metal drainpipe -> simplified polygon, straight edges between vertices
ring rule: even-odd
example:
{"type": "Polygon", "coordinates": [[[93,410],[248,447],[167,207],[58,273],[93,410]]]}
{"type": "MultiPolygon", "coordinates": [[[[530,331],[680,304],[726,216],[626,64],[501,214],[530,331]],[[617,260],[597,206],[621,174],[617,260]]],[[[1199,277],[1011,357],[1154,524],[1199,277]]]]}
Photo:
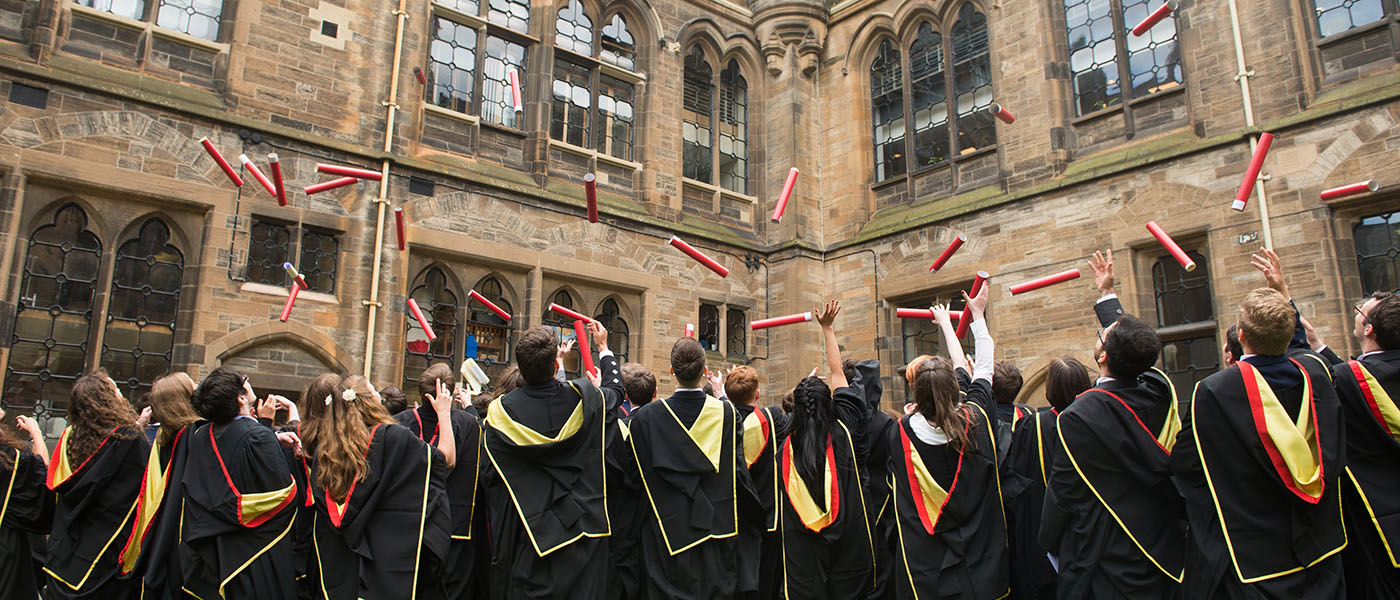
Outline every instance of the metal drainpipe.
{"type": "MultiPolygon", "coordinates": [[[[379,195],[376,201],[377,211],[374,257],[369,298],[361,301],[368,309],[363,375],[367,378],[371,376],[377,313],[378,308],[383,304],[378,300],[383,250],[385,221],[388,199],[390,161],[387,157],[382,163],[379,195]]],[[[393,13],[397,18],[395,42],[388,100],[383,103],[387,110],[383,151],[387,154],[392,151],[396,114],[398,109],[397,98],[402,55],[403,34],[407,17],[406,9],[406,0],[399,0],[397,10],[393,13]]]]}
{"type": "MultiPolygon", "coordinates": [[[[1235,78],[1240,86],[1246,124],[1247,128],[1253,128],[1255,124],[1249,80],[1255,74],[1247,68],[1243,48],[1239,17],[1236,0],[1228,0],[1228,5],[1238,72],[1235,78]]],[[[1258,196],[1257,202],[1265,248],[1273,249],[1265,183],[1270,178],[1262,174],[1254,187],[1258,196]]],[[[1259,135],[1251,133],[1249,139],[1252,156],[1258,145],[1259,135]]]]}

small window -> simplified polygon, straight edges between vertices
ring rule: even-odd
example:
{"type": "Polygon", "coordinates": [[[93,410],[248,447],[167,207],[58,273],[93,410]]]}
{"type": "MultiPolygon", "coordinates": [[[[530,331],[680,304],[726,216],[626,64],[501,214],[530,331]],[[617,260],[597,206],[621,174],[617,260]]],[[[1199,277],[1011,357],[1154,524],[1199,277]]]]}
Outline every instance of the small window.
{"type": "MultiPolygon", "coordinates": [[[[555,330],[556,336],[560,343],[572,339],[576,340],[576,332],[573,325],[573,321],[549,309],[546,304],[543,322],[544,326],[555,330]]],[[[575,349],[562,358],[563,368],[567,377],[571,379],[582,376],[581,360],[576,341],[575,349]]],[[[571,310],[578,311],[574,297],[566,290],[560,289],[551,296],[549,302],[571,310]]]]}
{"type": "Polygon", "coordinates": [[[310,287],[306,291],[331,294],[335,292],[335,284],[338,264],[339,244],[336,232],[307,226],[302,226],[254,217],[249,239],[246,282],[288,287],[292,284],[284,268],[285,263],[292,262],[310,287]],[[293,240],[299,240],[299,244],[293,244],[293,240]]]}
{"type": "Polygon", "coordinates": [[[299,270],[310,287],[308,291],[320,292],[329,294],[334,293],[339,249],[339,244],[334,232],[316,229],[307,227],[302,230],[299,270]]]}
{"type": "Polygon", "coordinates": [[[292,225],[255,218],[252,223],[248,252],[248,261],[246,278],[247,282],[281,286],[290,286],[289,277],[283,268],[284,263],[290,261],[292,240],[292,225]]]}
{"type": "Polygon", "coordinates": [[[699,310],[698,340],[707,351],[718,352],[720,336],[720,316],[718,306],[711,304],[701,303],[699,310]]]}
{"type": "Polygon", "coordinates": [[[1377,291],[1400,291],[1400,212],[1391,212],[1363,218],[1353,229],[1354,239],[1363,295],[1367,296],[1377,291]]]}
{"type": "Polygon", "coordinates": [[[727,355],[732,359],[744,359],[747,355],[747,342],[746,338],[749,324],[744,309],[732,308],[727,309],[726,320],[726,327],[727,331],[726,344],[727,355]]]}
{"type": "Polygon", "coordinates": [[[609,348],[614,354],[619,365],[627,362],[630,348],[630,329],[627,323],[622,317],[620,308],[616,300],[608,299],[603,303],[596,318],[608,331],[608,340],[609,348]]]}
{"type": "Polygon", "coordinates": [[[1153,0],[1076,0],[1064,0],[1071,75],[1076,114],[1085,115],[1163,90],[1180,86],[1184,80],[1174,16],[1169,16],[1140,37],[1131,35],[1130,30],[1161,3],[1153,0]]]}
{"type": "Polygon", "coordinates": [[[27,106],[34,108],[43,109],[47,108],[48,90],[46,89],[27,85],[17,82],[11,82],[9,97],[11,103],[27,106]]]}
{"type": "Polygon", "coordinates": [[[327,37],[334,38],[338,37],[338,33],[339,25],[336,23],[331,21],[323,20],[321,24],[321,34],[327,37]]]}
{"type": "Polygon", "coordinates": [[[445,362],[456,368],[454,353],[458,320],[458,293],[450,285],[443,269],[435,266],[425,271],[415,282],[409,295],[418,305],[434,331],[436,338],[430,341],[416,319],[411,315],[405,314],[406,339],[403,390],[410,395],[416,394],[418,377],[432,363],[445,362]]]}
{"type": "Polygon", "coordinates": [[[1158,256],[1152,259],[1153,293],[1162,348],[1159,366],[1169,377],[1179,393],[1193,389],[1196,383],[1219,370],[1220,358],[1208,260],[1200,251],[1184,246],[1188,255],[1198,265],[1194,271],[1186,272],[1172,256],[1158,256]]]}

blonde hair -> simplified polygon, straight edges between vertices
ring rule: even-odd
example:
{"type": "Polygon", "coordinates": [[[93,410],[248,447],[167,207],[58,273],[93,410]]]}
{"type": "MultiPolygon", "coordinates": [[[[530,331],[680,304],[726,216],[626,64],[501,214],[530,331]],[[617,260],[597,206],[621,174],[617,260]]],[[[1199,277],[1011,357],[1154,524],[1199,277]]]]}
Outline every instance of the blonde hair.
{"type": "Polygon", "coordinates": [[[172,442],[176,434],[186,426],[195,423],[199,418],[192,405],[191,400],[195,387],[193,380],[185,372],[178,372],[158,378],[153,384],[151,391],[146,397],[150,404],[152,420],[160,424],[157,436],[157,443],[164,446],[172,442]]]}
{"type": "Polygon", "coordinates": [[[1277,291],[1269,288],[1259,288],[1249,292],[1240,306],[1240,330],[1252,351],[1261,355],[1276,356],[1285,354],[1295,332],[1296,326],[1296,311],[1285,297],[1277,291]]]}

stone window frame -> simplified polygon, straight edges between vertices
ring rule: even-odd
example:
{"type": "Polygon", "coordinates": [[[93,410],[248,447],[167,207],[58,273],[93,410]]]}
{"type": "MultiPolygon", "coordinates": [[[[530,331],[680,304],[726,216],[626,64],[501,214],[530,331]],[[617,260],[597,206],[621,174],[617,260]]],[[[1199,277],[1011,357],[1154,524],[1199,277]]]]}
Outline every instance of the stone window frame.
{"type": "MultiPolygon", "coordinates": [[[[347,251],[342,239],[346,232],[333,227],[310,224],[299,219],[274,216],[255,212],[249,216],[248,245],[244,263],[245,267],[244,276],[247,283],[260,286],[270,286],[282,288],[291,288],[291,277],[283,271],[272,279],[261,278],[255,281],[247,276],[253,265],[252,236],[253,229],[260,224],[273,224],[287,227],[288,237],[284,262],[292,262],[312,287],[301,291],[333,297],[337,292],[336,280],[341,269],[340,255],[347,251]],[[330,237],[336,242],[335,258],[329,275],[330,281],[329,287],[320,286],[321,269],[303,266],[306,255],[303,243],[308,234],[330,237]]],[[[275,274],[283,268],[278,264],[272,264],[266,268],[275,274]]]]}
{"type": "Polygon", "coordinates": [[[618,5],[609,6],[601,12],[591,0],[563,0],[554,15],[548,38],[557,42],[560,37],[558,12],[576,5],[592,24],[591,35],[592,43],[587,54],[555,44],[551,47],[549,104],[550,110],[545,132],[551,146],[620,166],[640,170],[638,139],[642,124],[640,106],[647,76],[635,70],[642,59],[643,36],[637,27],[640,20],[618,5]],[[579,144],[570,141],[566,131],[555,136],[556,110],[561,104],[554,92],[561,63],[587,71],[586,87],[589,91],[589,103],[584,112],[583,138],[579,144]],[[611,135],[599,136],[599,131],[610,131],[599,107],[606,88],[630,88],[632,113],[627,140],[621,144],[621,157],[617,138],[611,135]],[[633,40],[630,69],[621,58],[611,59],[613,45],[605,47],[604,30],[611,27],[616,19],[622,19],[624,30],[633,40]],[[600,14],[604,15],[600,20],[593,17],[600,14]]]}
{"type": "Polygon", "coordinates": [[[1381,5],[1382,17],[1377,20],[1353,26],[1347,29],[1324,36],[1320,19],[1324,11],[1318,11],[1316,0],[1301,0],[1302,19],[1311,40],[1310,44],[1318,73],[1318,79],[1323,86],[1351,80],[1361,73],[1388,68],[1400,62],[1400,0],[1374,0],[1381,5]],[[1392,50],[1385,58],[1341,70],[1331,75],[1325,74],[1326,51],[1338,47],[1381,30],[1385,30],[1392,50]]]}
{"type": "Polygon", "coordinates": [[[1162,346],[1162,352],[1155,366],[1167,374],[1179,391],[1194,388],[1194,384],[1222,368],[1220,326],[1221,317],[1215,305],[1214,280],[1211,275],[1210,247],[1205,237],[1188,233],[1175,238],[1183,250],[1193,257],[1199,267],[1187,275],[1174,258],[1152,240],[1132,248],[1134,269],[1143,276],[1136,278],[1142,282],[1138,297],[1143,308],[1139,316],[1155,327],[1162,346]],[[1205,308],[1209,310],[1209,317],[1177,323],[1164,323],[1160,307],[1165,295],[1205,288],[1205,308]],[[1167,270],[1193,278],[1205,277],[1199,286],[1188,283],[1179,290],[1161,289],[1157,276],[1167,270]],[[1173,368],[1167,361],[1171,346],[1184,349],[1190,354],[1184,367],[1173,368]],[[1191,359],[1198,350],[1211,364],[1197,364],[1191,359]]]}
{"type": "MultiPolygon", "coordinates": [[[[747,133],[756,121],[748,99],[753,89],[746,72],[746,63],[734,52],[719,54],[708,44],[696,40],[690,42],[682,60],[687,61],[690,56],[698,54],[710,72],[692,77],[690,67],[683,67],[682,94],[686,94],[686,80],[705,79],[704,84],[708,86],[709,103],[708,120],[709,146],[703,146],[709,156],[708,180],[689,176],[683,172],[683,179],[687,182],[720,189],[733,195],[747,197],[752,188],[751,179],[755,169],[751,163],[751,156],[746,153],[745,159],[744,190],[729,189],[718,183],[722,178],[723,153],[720,149],[721,127],[724,112],[720,104],[726,96],[724,88],[743,84],[745,99],[745,118],[744,122],[745,144],[750,137],[747,133]],[[725,74],[732,68],[737,68],[737,76],[726,79],[725,74]]],[[[682,161],[684,161],[684,140],[682,140],[682,161]]]]}
{"type": "Polygon", "coordinates": [[[713,360],[747,363],[750,338],[747,330],[748,320],[753,313],[754,306],[710,298],[701,298],[697,305],[695,338],[705,349],[709,358],[713,360]],[[714,309],[714,348],[706,346],[704,339],[706,326],[705,310],[714,309]],[[731,329],[734,312],[743,318],[743,336],[737,340],[741,347],[734,347],[736,340],[731,329]]]}
{"type": "Polygon", "coordinates": [[[186,2],[189,6],[175,6],[179,0],[139,0],[143,5],[140,15],[118,13],[112,9],[113,0],[72,0],[67,3],[70,7],[86,14],[96,13],[109,16],[124,24],[128,22],[146,25],[155,31],[174,34],[207,43],[218,44],[224,39],[228,37],[226,24],[232,21],[235,2],[224,0],[217,0],[220,4],[218,15],[210,15],[194,10],[192,1],[186,2]],[[212,38],[193,34],[186,29],[160,24],[161,11],[168,6],[182,10],[188,13],[192,11],[214,20],[215,30],[212,38]],[[94,5],[106,5],[105,9],[94,5]]]}
{"type": "Polygon", "coordinates": [[[1134,107],[1164,97],[1184,92],[1189,81],[1182,49],[1182,30],[1176,27],[1176,15],[1170,15],[1143,38],[1132,39],[1150,39],[1149,50],[1171,38],[1175,40],[1178,59],[1177,67],[1181,72],[1180,81],[1170,85],[1160,85],[1145,94],[1133,95],[1129,44],[1131,23],[1136,23],[1158,5],[1147,0],[1109,0],[1112,29],[1112,40],[1106,39],[1096,43],[1112,43],[1114,48],[1114,60],[1117,67],[1119,91],[1114,102],[1087,112],[1081,112],[1074,86],[1073,56],[1075,52],[1069,41],[1070,27],[1067,19],[1068,3],[1081,3],[1091,0],[1059,0],[1059,10],[1056,19],[1062,32],[1057,45],[1064,52],[1065,90],[1070,102],[1069,114],[1074,124],[1086,123],[1122,111],[1129,123],[1128,130],[1132,130],[1132,115],[1134,107]],[[1172,23],[1174,33],[1170,36],[1161,35],[1163,41],[1157,41],[1166,22],[1172,23]],[[1131,5],[1129,9],[1124,8],[1125,3],[1131,5]],[[1130,85],[1122,85],[1125,80],[1130,85]]]}
{"type": "MultiPolygon", "coordinates": [[[[998,152],[999,145],[994,118],[983,108],[961,115],[957,111],[957,66],[960,62],[954,52],[954,27],[964,6],[971,6],[986,19],[988,63],[992,65],[994,44],[988,11],[974,0],[964,0],[953,5],[941,16],[923,14],[910,22],[903,32],[897,35],[891,32],[876,36],[869,43],[869,53],[863,64],[864,88],[870,112],[870,146],[872,153],[869,163],[871,188],[882,188],[904,182],[912,186],[914,179],[935,171],[954,168],[956,164],[998,152]],[[923,25],[928,25],[938,38],[938,52],[942,66],[938,76],[943,78],[944,102],[946,106],[947,158],[911,170],[915,161],[914,98],[910,53],[923,25]],[[898,94],[901,104],[904,151],[898,159],[903,163],[902,171],[881,177],[875,159],[877,155],[874,129],[876,114],[874,91],[873,64],[885,43],[889,43],[899,59],[898,74],[900,85],[898,94]],[[993,143],[964,153],[956,149],[960,138],[958,120],[970,117],[977,119],[991,119],[993,143]]],[[[997,97],[994,71],[987,86],[991,87],[991,98],[997,97]]]]}
{"type": "MultiPolygon", "coordinates": [[[[709,214],[723,216],[723,206],[731,202],[748,208],[748,216],[744,218],[742,208],[738,217],[732,217],[740,223],[749,224],[757,217],[758,198],[753,191],[762,188],[762,151],[755,151],[749,140],[759,139],[763,118],[761,108],[753,104],[752,98],[762,98],[763,77],[750,78],[751,74],[763,72],[761,63],[754,61],[741,45],[722,49],[715,45],[709,35],[697,35],[680,41],[680,47],[687,49],[681,55],[681,60],[696,48],[700,49],[711,68],[711,143],[709,150],[711,157],[711,181],[718,181],[719,177],[721,154],[719,150],[720,124],[721,75],[731,62],[736,63],[745,83],[749,101],[746,105],[746,142],[749,146],[746,158],[746,173],[747,192],[742,193],[727,189],[717,183],[701,181],[684,175],[684,138],[680,140],[682,196],[689,192],[705,199],[709,214]]],[[[682,73],[682,94],[684,94],[684,78],[682,73]]]]}
{"type": "MultiPolygon", "coordinates": [[[[490,20],[498,11],[492,10],[490,2],[473,2],[469,0],[430,0],[427,28],[424,32],[428,47],[424,55],[424,74],[427,79],[424,101],[425,110],[442,113],[465,120],[471,124],[484,123],[514,131],[526,130],[524,114],[509,110],[508,70],[500,80],[486,76],[488,47],[493,39],[523,47],[523,64],[518,66],[522,103],[528,104],[530,90],[528,83],[532,54],[538,62],[541,40],[527,32],[519,30],[490,20]],[[431,47],[436,39],[436,27],[439,18],[475,30],[475,47],[473,51],[472,89],[470,101],[465,111],[436,103],[435,71],[431,47]],[[500,121],[486,117],[488,103],[503,107],[500,121]],[[474,13],[464,11],[462,6],[476,4],[474,13]],[[488,98],[488,79],[494,87],[493,97],[488,98]]],[[[519,4],[520,0],[513,0],[511,4],[519,4]]]]}

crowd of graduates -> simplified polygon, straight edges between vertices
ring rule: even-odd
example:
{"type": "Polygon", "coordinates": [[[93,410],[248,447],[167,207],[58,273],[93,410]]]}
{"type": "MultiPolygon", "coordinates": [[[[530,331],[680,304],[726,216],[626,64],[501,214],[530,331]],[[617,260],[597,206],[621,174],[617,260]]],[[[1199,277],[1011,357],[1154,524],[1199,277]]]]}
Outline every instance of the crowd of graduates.
{"type": "Polygon", "coordinates": [[[0,598],[515,599],[829,599],[1400,598],[1400,566],[1388,538],[1400,536],[1400,411],[1389,391],[1400,391],[1400,296],[1379,292],[1356,307],[1354,334],[1363,354],[1345,361],[1330,350],[1292,304],[1277,254],[1263,249],[1253,260],[1268,284],[1245,295],[1222,350],[1228,367],[1183,390],[1156,368],[1162,345],[1154,328],[1124,311],[1116,296],[1112,252],[1093,255],[1099,328],[1089,366],[1070,355],[1051,359],[1044,386],[1048,409],[1014,404],[1023,380],[1014,366],[998,359],[984,317],[992,286],[965,300],[975,351],[965,357],[945,304],[931,307],[948,355],[920,356],[898,370],[911,391],[903,411],[882,409],[879,364],[843,358],[835,330],[841,306],[833,301],[816,310],[825,345],[824,365],[796,383],[778,406],[760,401],[760,374],[748,366],[711,374],[703,347],[689,336],[674,343],[668,367],[678,388],[659,400],[655,375],[641,364],[618,365],[601,324],[587,325],[600,368],[567,381],[560,366],[570,348],[545,327],[523,331],[491,395],[464,395],[451,366],[433,363],[418,379],[411,404],[398,389],[376,390],[365,377],[324,374],[309,383],[298,402],[257,394],[245,375],[224,366],[197,383],[181,372],[156,381],[140,414],[103,372],[84,375],[72,387],[66,429],[50,453],[34,420],[20,416],[0,431],[0,598]]]}

